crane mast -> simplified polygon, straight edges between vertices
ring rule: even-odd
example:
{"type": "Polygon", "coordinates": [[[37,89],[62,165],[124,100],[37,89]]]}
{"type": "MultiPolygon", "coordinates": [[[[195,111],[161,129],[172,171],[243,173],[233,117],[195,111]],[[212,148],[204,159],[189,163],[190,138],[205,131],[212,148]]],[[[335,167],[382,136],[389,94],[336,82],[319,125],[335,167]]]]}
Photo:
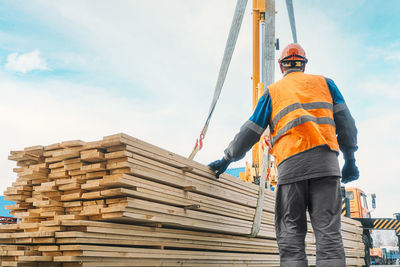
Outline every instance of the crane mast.
{"type": "MultiPolygon", "coordinates": [[[[253,10],[252,14],[253,20],[253,73],[252,77],[253,85],[253,110],[254,110],[267,85],[274,83],[275,43],[275,0],[253,0],[253,10]]],[[[252,166],[256,171],[256,176],[259,176],[259,171],[262,164],[262,150],[259,142],[252,148],[252,166]]]]}

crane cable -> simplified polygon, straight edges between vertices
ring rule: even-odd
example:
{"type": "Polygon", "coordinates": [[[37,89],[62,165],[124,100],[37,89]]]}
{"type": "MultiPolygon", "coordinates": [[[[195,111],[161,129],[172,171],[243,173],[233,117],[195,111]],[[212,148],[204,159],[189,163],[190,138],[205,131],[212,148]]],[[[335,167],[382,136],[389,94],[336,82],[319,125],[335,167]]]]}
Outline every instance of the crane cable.
{"type": "Polygon", "coordinates": [[[225,48],[223,59],[221,64],[217,81],[212,101],[207,118],[199,137],[196,141],[195,146],[189,157],[190,160],[193,160],[198,151],[202,148],[202,142],[205,136],[213,113],[220,95],[227,73],[233,53],[237,40],[242,22],[247,3],[247,0],[237,0],[237,2],[228,38],[225,48]]]}
{"type": "Polygon", "coordinates": [[[293,5],[293,1],[291,0],[286,0],[286,4],[288,12],[289,19],[292,33],[293,41],[295,43],[297,43],[297,38],[296,27],[294,13],[293,5]]]}

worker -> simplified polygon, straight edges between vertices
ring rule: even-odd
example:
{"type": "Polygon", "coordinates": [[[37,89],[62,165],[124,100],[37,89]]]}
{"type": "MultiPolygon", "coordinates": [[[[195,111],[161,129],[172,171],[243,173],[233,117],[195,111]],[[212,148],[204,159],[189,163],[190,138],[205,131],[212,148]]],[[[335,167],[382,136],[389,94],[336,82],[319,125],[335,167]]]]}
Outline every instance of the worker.
{"type": "Polygon", "coordinates": [[[284,77],[268,87],[260,98],[252,116],[242,127],[227,148],[223,159],[212,162],[209,166],[216,171],[217,177],[226,170],[230,163],[242,159],[255,143],[259,141],[261,136],[268,126],[270,127],[272,148],[270,152],[275,158],[278,170],[278,182],[275,207],[275,227],[281,265],[285,267],[298,267],[309,266],[305,250],[305,238],[307,231],[307,220],[306,213],[308,209],[316,240],[316,267],[345,267],[345,256],[341,232],[341,202],[340,179],[344,183],[359,179],[359,172],[355,162],[354,153],[357,149],[357,128],[342,95],[333,81],[322,76],[305,74],[304,70],[308,61],[304,49],[298,44],[289,44],[283,51],[278,61],[284,77]],[[338,161],[339,148],[343,152],[345,163],[341,173],[338,161]]]}

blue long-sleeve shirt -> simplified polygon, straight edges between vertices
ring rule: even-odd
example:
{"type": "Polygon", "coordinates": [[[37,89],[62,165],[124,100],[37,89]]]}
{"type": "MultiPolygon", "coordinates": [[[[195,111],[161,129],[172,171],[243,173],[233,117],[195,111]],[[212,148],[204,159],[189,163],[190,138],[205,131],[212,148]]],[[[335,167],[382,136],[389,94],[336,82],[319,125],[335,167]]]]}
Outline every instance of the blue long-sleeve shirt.
{"type": "MultiPolygon", "coordinates": [[[[327,146],[317,147],[293,156],[279,164],[278,169],[278,175],[280,184],[293,182],[316,177],[333,176],[340,176],[340,171],[337,159],[337,153],[333,151],[327,146]]],[[[261,96],[255,109],[249,120],[243,125],[238,133],[225,151],[225,159],[232,161],[237,161],[244,157],[246,153],[255,143],[259,141],[260,137],[267,127],[271,124],[272,102],[267,89],[263,96],[261,96]]],[[[331,94],[333,103],[337,137],[340,150],[343,152],[345,158],[354,158],[354,153],[357,149],[357,130],[353,119],[342,95],[334,82],[330,79],[326,78],[327,85],[331,94]]]]}

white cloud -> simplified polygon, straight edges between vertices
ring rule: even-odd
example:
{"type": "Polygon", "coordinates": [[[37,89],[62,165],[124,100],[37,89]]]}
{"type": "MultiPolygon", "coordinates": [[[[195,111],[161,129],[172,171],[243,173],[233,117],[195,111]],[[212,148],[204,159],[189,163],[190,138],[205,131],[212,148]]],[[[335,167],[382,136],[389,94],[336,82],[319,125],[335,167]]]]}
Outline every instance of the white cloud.
{"type": "Polygon", "coordinates": [[[10,71],[25,73],[35,70],[47,70],[48,68],[46,63],[44,59],[42,58],[41,58],[39,50],[35,50],[33,51],[28,53],[20,54],[16,52],[8,55],[7,58],[7,62],[5,66],[6,69],[10,71]]]}
{"type": "Polygon", "coordinates": [[[396,63],[400,61],[400,53],[398,50],[397,52],[386,55],[385,54],[384,60],[387,61],[394,61],[396,63]]]}
{"type": "Polygon", "coordinates": [[[383,46],[378,47],[373,44],[369,44],[366,48],[366,52],[365,57],[368,59],[373,60],[377,60],[382,61],[387,64],[394,63],[398,63],[400,60],[400,42],[396,39],[392,40],[394,41],[388,43],[383,46]]]}
{"type": "MultiPolygon", "coordinates": [[[[384,75],[371,75],[363,80],[358,86],[359,90],[362,90],[365,94],[365,96],[375,99],[375,106],[379,105],[381,102],[377,101],[377,99],[384,99],[384,103],[385,107],[390,109],[390,104],[388,107],[388,103],[392,102],[392,103],[396,102],[397,103],[400,99],[400,86],[397,81],[400,79],[400,75],[397,73],[389,73],[384,75]]],[[[398,108],[398,104],[393,107],[398,108]]]]}

